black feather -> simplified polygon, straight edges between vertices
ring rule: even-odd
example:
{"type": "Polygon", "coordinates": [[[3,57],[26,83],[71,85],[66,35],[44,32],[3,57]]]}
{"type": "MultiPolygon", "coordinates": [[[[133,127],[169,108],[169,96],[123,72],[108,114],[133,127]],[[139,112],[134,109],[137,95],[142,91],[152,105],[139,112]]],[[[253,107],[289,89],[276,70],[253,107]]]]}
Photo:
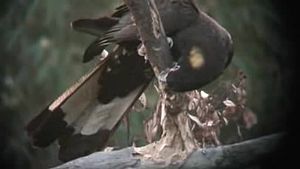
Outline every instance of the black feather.
{"type": "Polygon", "coordinates": [[[35,146],[41,147],[45,147],[54,141],[58,139],[60,145],[59,158],[63,161],[68,161],[91,153],[104,148],[111,134],[117,127],[122,118],[138,98],[153,77],[153,73],[148,71],[150,67],[149,63],[145,63],[144,59],[138,55],[135,49],[135,44],[131,48],[130,45],[125,49],[116,46],[115,50],[90,72],[53,102],[42,112],[28,124],[26,128],[29,136],[35,146]],[[88,120],[95,114],[100,117],[100,121],[97,121],[98,127],[94,127],[92,122],[88,120]],[[84,131],[85,127],[90,128],[84,131]],[[95,132],[89,132],[94,129],[95,132]]]}
{"type": "Polygon", "coordinates": [[[98,39],[96,40],[90,44],[86,50],[85,51],[83,57],[83,62],[85,63],[91,61],[95,56],[100,55],[107,46],[112,43],[111,41],[104,39],[98,39]]]}
{"type": "Polygon", "coordinates": [[[46,109],[27,125],[26,129],[30,138],[31,138],[32,142],[32,144],[38,147],[45,147],[49,145],[62,134],[67,132],[66,128],[67,124],[66,122],[62,120],[64,116],[64,114],[61,109],[58,109],[54,111],[50,111],[47,106],[47,108],[46,109]]]}
{"type": "Polygon", "coordinates": [[[116,8],[115,7],[115,12],[110,16],[115,17],[119,17],[119,18],[123,16],[129,12],[129,10],[127,6],[128,5],[123,4],[121,5],[116,8]]]}
{"type": "Polygon", "coordinates": [[[97,19],[81,19],[73,21],[71,24],[72,29],[73,29],[77,31],[83,32],[100,37],[101,36],[103,35],[105,31],[106,31],[118,23],[118,19],[116,18],[110,17],[104,16],[106,17],[101,17],[97,19]]]}

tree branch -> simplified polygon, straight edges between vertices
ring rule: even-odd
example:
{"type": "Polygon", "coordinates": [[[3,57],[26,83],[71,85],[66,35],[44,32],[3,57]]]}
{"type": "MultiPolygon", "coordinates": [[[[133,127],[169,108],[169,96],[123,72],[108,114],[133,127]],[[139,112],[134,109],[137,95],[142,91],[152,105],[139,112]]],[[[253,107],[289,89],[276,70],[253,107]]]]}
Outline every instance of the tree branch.
{"type": "Polygon", "coordinates": [[[69,162],[57,167],[53,168],[54,169],[108,169],[112,168],[117,169],[125,169],[129,168],[134,169],[148,169],[173,168],[187,169],[196,168],[209,169],[236,168],[243,168],[259,164],[264,158],[266,158],[276,151],[278,147],[285,135],[284,133],[279,133],[250,140],[235,144],[216,147],[214,148],[200,149],[191,154],[185,161],[183,164],[179,163],[170,165],[163,163],[155,163],[151,161],[140,158],[140,156],[135,155],[133,148],[127,148],[115,151],[109,152],[98,152],[85,157],[80,158],[69,162]]]}
{"type": "MultiPolygon", "coordinates": [[[[159,105],[158,113],[160,113],[160,125],[162,129],[161,137],[159,141],[140,148],[136,148],[135,151],[146,158],[151,158],[157,161],[166,160],[170,163],[173,161],[181,161],[187,157],[197,146],[193,136],[187,127],[189,123],[189,119],[185,113],[184,109],[189,102],[187,99],[187,93],[176,93],[167,89],[166,84],[158,80],[158,92],[160,96],[158,103],[159,105]],[[177,105],[181,105],[180,103],[186,104],[179,108],[177,105]]],[[[154,0],[124,0],[130,11],[133,17],[143,44],[146,50],[146,55],[150,62],[157,79],[160,79],[160,74],[172,66],[173,58],[170,53],[169,47],[161,19],[154,0]]]]}
{"type": "Polygon", "coordinates": [[[142,43],[145,45],[147,56],[152,66],[157,77],[161,71],[171,66],[172,64],[172,57],[170,53],[166,35],[156,6],[154,0],[124,0],[124,1],[130,10],[137,26],[142,43]]]}
{"type": "MultiPolygon", "coordinates": [[[[167,91],[161,83],[159,83],[159,90],[160,98],[158,111],[161,116],[160,122],[163,130],[160,140],[141,148],[126,148],[121,150],[109,152],[100,152],[84,157],[80,158],[57,167],[54,169],[78,169],[85,168],[94,169],[99,168],[103,169],[110,168],[121,169],[130,168],[134,169],[159,168],[182,168],[180,169],[195,168],[211,169],[220,168],[236,168],[247,167],[258,163],[262,158],[266,157],[275,151],[283,135],[284,134],[276,134],[240,143],[212,148],[197,149],[198,145],[190,128],[191,121],[184,109],[189,106],[187,104],[197,96],[201,97],[197,91],[189,93],[175,93],[171,91],[167,91]]],[[[156,76],[159,77],[160,73],[172,65],[172,61],[166,36],[154,0],[124,0],[128,7],[134,19],[141,38],[142,42],[146,49],[146,54],[151,64],[156,76]]]]}

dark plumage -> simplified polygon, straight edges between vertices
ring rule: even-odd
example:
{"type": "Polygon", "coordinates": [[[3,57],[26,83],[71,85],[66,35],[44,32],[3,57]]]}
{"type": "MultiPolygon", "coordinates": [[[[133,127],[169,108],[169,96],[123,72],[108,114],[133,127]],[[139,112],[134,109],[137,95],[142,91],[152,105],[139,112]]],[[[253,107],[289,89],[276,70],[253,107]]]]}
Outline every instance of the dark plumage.
{"type": "MultiPolygon", "coordinates": [[[[104,148],[109,137],[116,128],[124,115],[130,108],[154,77],[150,64],[145,62],[144,58],[137,54],[137,48],[140,44],[138,32],[127,7],[121,4],[111,16],[106,16],[95,19],[82,19],[72,22],[73,29],[98,36],[96,40],[89,45],[85,52],[83,62],[89,61],[99,54],[108,46],[114,46],[114,50],[108,56],[103,58],[97,66],[89,73],[52,103],[39,115],[30,122],[26,129],[34,145],[40,147],[46,147],[54,141],[59,139],[60,149],[60,159],[64,161],[68,161],[91,153],[104,148]]],[[[167,70],[164,79],[171,90],[178,91],[185,91],[197,89],[213,80],[224,71],[230,62],[232,55],[232,42],[229,33],[211,18],[198,9],[193,0],[156,0],[157,4],[167,36],[172,37],[174,46],[171,49],[171,53],[177,65],[173,68],[167,70]]]]}

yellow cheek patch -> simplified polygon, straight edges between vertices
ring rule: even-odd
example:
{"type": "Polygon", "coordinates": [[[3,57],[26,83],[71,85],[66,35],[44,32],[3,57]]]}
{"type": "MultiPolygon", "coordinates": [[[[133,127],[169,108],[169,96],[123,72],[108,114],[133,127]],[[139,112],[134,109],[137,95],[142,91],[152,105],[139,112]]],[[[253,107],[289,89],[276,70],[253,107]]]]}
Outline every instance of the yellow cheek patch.
{"type": "Polygon", "coordinates": [[[205,60],[200,48],[196,47],[193,47],[190,51],[188,59],[189,59],[190,66],[194,69],[198,69],[202,67],[204,65],[205,61],[205,60]]]}

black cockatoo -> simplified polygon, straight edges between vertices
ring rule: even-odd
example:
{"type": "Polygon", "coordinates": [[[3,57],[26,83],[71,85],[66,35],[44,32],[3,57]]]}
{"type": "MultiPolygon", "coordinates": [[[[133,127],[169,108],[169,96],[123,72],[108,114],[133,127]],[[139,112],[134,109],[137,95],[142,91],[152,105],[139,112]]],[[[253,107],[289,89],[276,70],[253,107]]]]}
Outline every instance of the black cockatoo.
{"type": "MultiPolygon", "coordinates": [[[[53,102],[27,125],[26,129],[34,145],[40,147],[46,147],[54,141],[58,140],[60,147],[59,158],[63,161],[68,161],[91,153],[104,148],[109,137],[118,125],[123,116],[131,107],[154,77],[150,64],[144,60],[144,58],[138,55],[137,49],[140,44],[139,36],[131,14],[125,5],[120,5],[112,15],[101,17],[97,19],[81,19],[73,22],[72,27],[76,30],[92,34],[99,37],[86,49],[84,56],[84,63],[101,54],[104,49],[112,44],[114,48],[107,57],[101,58],[98,65],[90,72],[53,102]]],[[[223,72],[230,62],[232,55],[232,41],[229,33],[214,20],[198,9],[198,8],[193,0],[155,0],[167,35],[173,40],[173,44],[171,48],[171,53],[174,59],[175,66],[165,71],[163,79],[171,90],[178,91],[187,91],[197,89],[210,82],[223,72]]]]}

